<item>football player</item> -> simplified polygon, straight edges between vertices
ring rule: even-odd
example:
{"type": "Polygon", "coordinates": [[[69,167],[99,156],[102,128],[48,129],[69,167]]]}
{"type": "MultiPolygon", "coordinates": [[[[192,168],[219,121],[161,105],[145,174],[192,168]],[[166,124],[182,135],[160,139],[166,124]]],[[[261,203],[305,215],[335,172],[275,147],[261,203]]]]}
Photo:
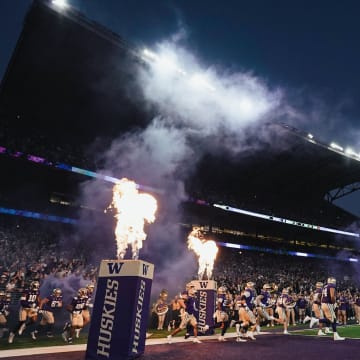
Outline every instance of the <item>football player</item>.
{"type": "Polygon", "coordinates": [[[218,338],[219,341],[226,341],[224,336],[229,326],[229,317],[227,311],[226,313],[227,303],[228,301],[226,295],[226,287],[222,286],[221,285],[218,289],[217,293],[216,306],[216,310],[213,316],[215,323],[211,328],[221,328],[221,333],[218,338]]]}
{"type": "Polygon", "coordinates": [[[248,306],[247,299],[246,295],[242,294],[238,300],[238,304],[237,305],[239,309],[239,322],[236,326],[237,337],[236,341],[239,342],[243,341],[242,337],[248,338],[253,340],[257,340],[254,336],[254,332],[256,329],[256,319],[254,313],[248,306]],[[241,326],[241,331],[240,329],[241,326]]]}
{"type": "Polygon", "coordinates": [[[50,295],[40,300],[39,309],[38,313],[42,315],[39,325],[37,327],[31,334],[33,340],[37,340],[36,339],[37,334],[46,328],[46,334],[48,338],[53,337],[53,329],[55,321],[54,313],[59,309],[61,309],[63,305],[62,290],[59,288],[55,288],[50,295]]]}
{"type": "Polygon", "coordinates": [[[192,327],[194,336],[193,343],[202,343],[197,337],[198,332],[197,325],[197,321],[195,315],[196,310],[196,306],[195,301],[196,301],[195,296],[196,291],[194,286],[189,286],[189,290],[182,293],[182,298],[184,301],[185,309],[181,309],[181,322],[178,328],[175,329],[171,334],[167,336],[168,343],[172,343],[172,337],[185,328],[189,325],[192,327]]]}
{"type": "Polygon", "coordinates": [[[1,290],[0,293],[0,339],[2,338],[6,328],[7,322],[7,318],[9,314],[9,307],[11,300],[11,294],[9,293],[5,293],[5,291],[1,290]]]}
{"type": "MultiPolygon", "coordinates": [[[[87,298],[86,303],[81,313],[83,318],[83,328],[88,324],[90,323],[91,317],[90,310],[93,306],[92,301],[91,303],[94,292],[95,286],[92,282],[86,286],[87,294],[87,298]]],[[[81,329],[77,328],[76,330],[75,328],[75,334],[76,338],[79,338],[81,329]]]]}
{"type": "Polygon", "coordinates": [[[323,318],[323,313],[321,307],[321,300],[323,287],[324,283],[319,281],[315,285],[315,290],[312,295],[312,309],[314,316],[310,317],[305,317],[304,322],[305,323],[310,320],[310,327],[311,329],[314,325],[319,324],[318,336],[322,336],[326,335],[326,333],[331,333],[329,327],[325,327],[325,332],[323,330],[323,323],[319,323],[319,320],[323,318]]]}
{"type": "Polygon", "coordinates": [[[30,284],[29,289],[24,291],[20,298],[19,322],[11,332],[10,332],[8,340],[9,343],[13,343],[16,332],[21,335],[27,326],[35,326],[36,321],[37,321],[39,305],[40,283],[37,281],[32,281],[30,284]]]}
{"type": "Polygon", "coordinates": [[[283,322],[280,320],[273,317],[275,316],[269,315],[268,309],[272,309],[271,295],[270,291],[272,287],[268,284],[263,284],[263,288],[258,296],[256,297],[254,302],[255,304],[258,316],[257,322],[259,326],[261,319],[266,319],[264,320],[270,321],[283,322]]]}
{"type": "Polygon", "coordinates": [[[327,284],[324,286],[322,291],[321,306],[324,316],[319,322],[324,324],[328,326],[332,325],[333,335],[333,339],[337,341],[338,340],[344,340],[344,337],[340,337],[338,333],[337,334],[335,309],[336,305],[336,279],[333,277],[329,277],[327,280],[327,284]]]}
{"type": "Polygon", "coordinates": [[[87,290],[86,288],[79,288],[77,296],[73,297],[71,303],[66,306],[66,310],[70,313],[70,322],[66,323],[64,327],[64,331],[62,334],[64,341],[70,344],[73,342],[73,337],[76,329],[82,329],[84,323],[82,313],[83,310],[86,305],[88,299],[87,290]]]}

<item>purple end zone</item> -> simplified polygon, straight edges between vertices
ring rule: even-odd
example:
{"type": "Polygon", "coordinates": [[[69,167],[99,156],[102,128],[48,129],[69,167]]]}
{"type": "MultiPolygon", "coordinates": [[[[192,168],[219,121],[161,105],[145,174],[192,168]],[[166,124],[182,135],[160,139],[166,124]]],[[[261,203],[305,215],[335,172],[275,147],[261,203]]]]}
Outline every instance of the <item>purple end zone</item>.
{"type": "MultiPolygon", "coordinates": [[[[309,360],[319,356],[327,359],[325,360],[357,360],[359,357],[359,340],[346,339],[345,341],[333,341],[331,337],[322,338],[305,336],[275,334],[273,335],[262,335],[258,336],[256,341],[248,341],[244,343],[237,343],[234,338],[229,338],[225,343],[214,340],[206,340],[199,344],[193,344],[191,341],[180,343],[146,346],[146,351],[141,357],[142,360],[182,360],[186,359],[213,360],[221,358],[229,360],[248,359],[275,360],[309,360]]],[[[85,360],[85,352],[69,352],[64,353],[22,356],[20,357],[15,356],[7,359],[18,360],[85,360]]]]}

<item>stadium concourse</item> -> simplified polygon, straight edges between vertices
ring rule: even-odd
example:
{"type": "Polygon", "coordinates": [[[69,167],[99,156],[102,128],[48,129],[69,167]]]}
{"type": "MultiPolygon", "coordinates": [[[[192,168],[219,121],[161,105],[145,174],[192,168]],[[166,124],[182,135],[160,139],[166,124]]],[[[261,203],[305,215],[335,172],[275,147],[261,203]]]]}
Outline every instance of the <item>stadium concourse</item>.
{"type": "MultiPolygon", "coordinates": [[[[264,333],[258,336],[256,341],[249,341],[245,343],[236,343],[234,334],[228,334],[227,342],[219,342],[215,336],[205,336],[202,340],[202,344],[194,344],[185,340],[181,339],[172,344],[167,344],[165,339],[148,339],[146,343],[145,352],[140,358],[146,360],[181,360],[188,359],[211,360],[222,358],[230,360],[241,359],[257,359],[270,360],[275,359],[280,360],[292,358],[298,360],[310,359],[325,354],[327,360],[353,360],[358,359],[359,340],[348,340],[339,342],[335,342],[330,338],[319,338],[292,334],[290,335],[264,333]]],[[[0,351],[0,359],[25,360],[85,360],[85,353],[86,345],[69,345],[67,346],[61,346],[42,348],[37,348],[0,351]]]]}

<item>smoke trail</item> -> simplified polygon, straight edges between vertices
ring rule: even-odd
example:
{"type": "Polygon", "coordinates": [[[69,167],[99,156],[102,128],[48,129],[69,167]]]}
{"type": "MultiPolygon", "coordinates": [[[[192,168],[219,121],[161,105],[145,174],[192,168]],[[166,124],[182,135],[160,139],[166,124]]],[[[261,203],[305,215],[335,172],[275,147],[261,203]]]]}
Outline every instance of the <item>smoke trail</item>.
{"type": "MultiPolygon", "coordinates": [[[[178,48],[175,43],[166,42],[158,46],[157,52],[159,59],[139,68],[137,80],[149,107],[155,108],[159,115],[154,117],[145,129],[138,129],[125,134],[113,141],[110,147],[103,157],[104,171],[117,177],[126,177],[139,183],[162,189],[165,195],[158,196],[159,209],[155,223],[147,227],[148,236],[140,253],[140,258],[155,263],[155,274],[153,293],[158,294],[163,287],[173,293],[177,293],[183,288],[184,284],[195,276],[197,267],[196,260],[186,246],[187,233],[178,229],[181,218],[180,203],[187,198],[184,188],[184,182],[195,172],[198,162],[209,152],[236,154],[248,147],[246,129],[269,119],[281,103],[281,93],[278,89],[270,90],[263,81],[248,73],[233,73],[212,67],[205,68],[196,58],[183,48],[178,48]]],[[[93,204],[102,203],[110,190],[93,182],[84,186],[85,197],[93,204]]]]}

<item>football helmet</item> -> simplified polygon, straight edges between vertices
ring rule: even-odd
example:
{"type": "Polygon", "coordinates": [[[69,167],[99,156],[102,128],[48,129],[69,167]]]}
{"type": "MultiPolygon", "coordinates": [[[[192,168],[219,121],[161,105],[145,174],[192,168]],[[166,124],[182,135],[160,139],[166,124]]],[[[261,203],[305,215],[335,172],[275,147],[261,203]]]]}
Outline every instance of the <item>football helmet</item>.
{"type": "Polygon", "coordinates": [[[263,290],[270,290],[271,288],[270,284],[267,284],[267,283],[263,285],[263,290]]]}
{"type": "Polygon", "coordinates": [[[30,289],[33,290],[39,290],[40,286],[40,285],[39,281],[32,281],[30,284],[30,289]]]}
{"type": "Polygon", "coordinates": [[[194,296],[196,294],[197,290],[196,291],[195,286],[193,282],[190,282],[186,284],[186,289],[188,293],[189,296],[194,296]]]}
{"type": "Polygon", "coordinates": [[[218,293],[221,294],[226,294],[227,289],[226,288],[225,286],[220,286],[218,289],[218,293]]]}
{"type": "Polygon", "coordinates": [[[253,288],[255,285],[255,283],[251,281],[247,282],[246,286],[249,288],[253,288]]]}
{"type": "Polygon", "coordinates": [[[54,288],[53,291],[53,295],[57,297],[61,296],[62,294],[62,290],[59,288],[54,288]]]}
{"type": "Polygon", "coordinates": [[[336,279],[334,277],[330,277],[327,279],[327,283],[330,284],[336,284],[336,279]]]}
{"type": "Polygon", "coordinates": [[[95,285],[93,283],[89,283],[86,287],[86,288],[88,292],[88,293],[92,294],[94,291],[95,285]]]}
{"type": "Polygon", "coordinates": [[[323,282],[316,282],[316,288],[322,288],[323,286],[323,282]]]}
{"type": "Polygon", "coordinates": [[[82,298],[86,297],[88,293],[87,294],[87,289],[85,288],[80,288],[78,291],[78,295],[81,299],[82,298]]]}
{"type": "Polygon", "coordinates": [[[164,301],[166,301],[168,297],[168,291],[166,289],[162,289],[159,295],[159,298],[163,300],[164,301]]]}

